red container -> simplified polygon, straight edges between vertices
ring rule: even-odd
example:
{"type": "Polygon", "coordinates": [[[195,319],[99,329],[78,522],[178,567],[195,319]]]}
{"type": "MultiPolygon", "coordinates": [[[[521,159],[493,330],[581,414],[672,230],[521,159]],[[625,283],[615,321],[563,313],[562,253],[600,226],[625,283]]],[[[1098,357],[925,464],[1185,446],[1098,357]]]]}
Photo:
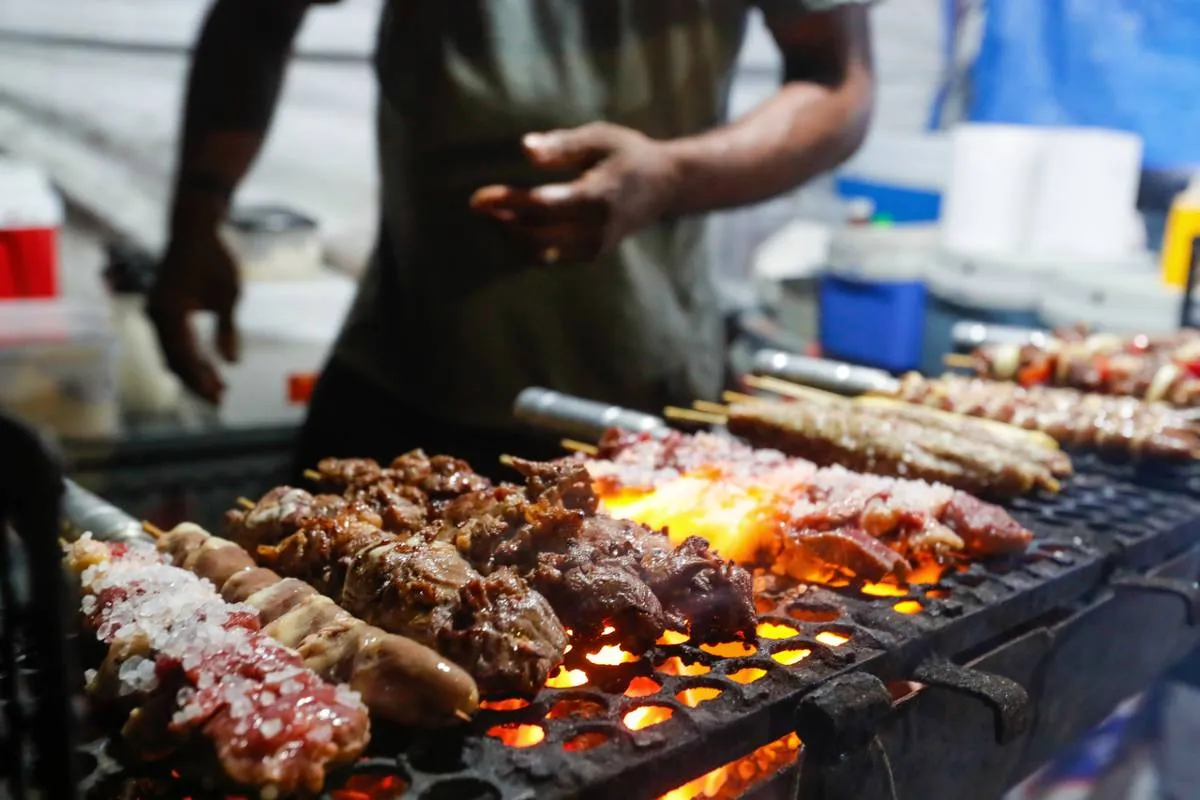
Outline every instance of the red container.
{"type": "Polygon", "coordinates": [[[57,297],[59,292],[57,269],[57,245],[58,229],[48,227],[32,228],[0,229],[0,297],[36,299],[57,297]]]}

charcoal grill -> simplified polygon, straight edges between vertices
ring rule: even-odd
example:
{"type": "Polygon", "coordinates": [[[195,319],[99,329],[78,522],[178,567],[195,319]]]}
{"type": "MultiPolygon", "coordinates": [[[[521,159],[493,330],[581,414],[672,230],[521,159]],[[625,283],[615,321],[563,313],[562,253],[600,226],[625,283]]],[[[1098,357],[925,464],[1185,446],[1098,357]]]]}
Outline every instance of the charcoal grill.
{"type": "MultiPolygon", "coordinates": [[[[331,782],[331,799],[403,796],[417,798],[653,798],[749,754],[729,776],[724,797],[948,797],[999,794],[1101,718],[1117,701],[1137,691],[1197,642],[1195,579],[1200,570],[1200,499],[1085,472],[1056,497],[1019,501],[1013,512],[1040,535],[1030,558],[973,567],[902,597],[870,598],[845,589],[818,588],[760,597],[760,611],[769,624],[754,649],[664,644],[634,663],[598,665],[573,650],[567,672],[531,704],[495,702],[462,731],[414,734],[377,725],[368,758],[331,782]],[[1109,646],[1114,629],[1129,637],[1120,647],[1109,646]],[[912,681],[926,689],[905,694],[912,681]],[[571,686],[585,672],[587,684],[571,686]]],[[[91,772],[79,784],[94,797],[205,797],[203,789],[170,775],[170,766],[132,771],[107,756],[103,738],[83,745],[91,772]]],[[[64,514],[76,530],[89,529],[103,537],[138,536],[136,521],[69,483],[64,514]]],[[[58,580],[58,567],[42,561],[33,570],[58,580]]]]}

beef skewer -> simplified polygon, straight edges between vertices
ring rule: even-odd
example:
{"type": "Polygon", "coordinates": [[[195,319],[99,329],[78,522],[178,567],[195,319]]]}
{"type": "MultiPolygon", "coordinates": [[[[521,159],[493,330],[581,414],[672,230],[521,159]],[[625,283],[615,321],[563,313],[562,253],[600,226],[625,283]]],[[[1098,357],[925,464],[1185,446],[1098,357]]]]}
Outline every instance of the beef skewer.
{"type": "MultiPolygon", "coordinates": [[[[460,493],[457,499],[430,499],[431,515],[448,523],[454,529],[437,534],[441,539],[452,540],[467,559],[484,574],[510,567],[548,598],[562,620],[580,640],[599,639],[610,626],[625,648],[642,653],[670,627],[688,631],[696,641],[723,640],[751,634],[756,624],[749,575],[714,555],[700,538],[674,549],[665,535],[596,513],[597,500],[583,471],[513,459],[509,462],[526,477],[526,487],[508,485],[460,493]]],[[[385,495],[418,488],[397,465],[419,463],[426,457],[418,452],[399,458],[388,470],[361,460],[326,459],[317,466],[320,480],[360,499],[373,490],[385,495]]],[[[465,485],[460,461],[456,463],[459,486],[465,485]]],[[[409,468],[410,475],[426,472],[409,468]]]]}
{"type": "Polygon", "coordinates": [[[1084,393],[1068,388],[1029,387],[952,375],[930,380],[911,373],[903,378],[895,392],[887,395],[908,402],[962,414],[1006,422],[1027,429],[1043,431],[1068,448],[1091,449],[1110,455],[1184,460],[1200,458],[1200,431],[1189,420],[1168,405],[1149,403],[1133,398],[1084,393]]]}
{"type": "Polygon", "coordinates": [[[873,407],[837,398],[831,402],[751,400],[733,403],[727,410],[726,425],[731,432],[756,446],[774,448],[823,466],[841,465],[854,471],[939,482],[970,493],[1003,499],[1022,495],[1038,489],[1058,491],[1059,478],[1071,474],[1070,461],[1058,450],[1045,450],[997,433],[971,419],[950,420],[916,409],[873,407]]]}
{"type": "MultiPolygon", "coordinates": [[[[1002,510],[944,485],[852,473],[839,467],[826,468],[770,450],[756,449],[731,438],[702,433],[691,435],[675,432],[660,438],[611,432],[600,442],[598,458],[575,457],[588,469],[605,508],[619,514],[629,510],[629,496],[664,491],[688,479],[729,490],[729,494],[715,493],[716,501],[727,502],[730,496],[742,496],[761,518],[756,521],[758,550],[738,554],[739,563],[763,563],[802,580],[825,580],[848,571],[862,580],[905,580],[917,557],[945,561],[957,557],[980,558],[1024,552],[1033,536],[1002,510]]],[[[704,494],[693,502],[707,502],[704,494]]]]}
{"type": "Polygon", "coordinates": [[[567,643],[566,632],[546,601],[509,569],[482,576],[461,557],[454,545],[433,538],[433,531],[404,535],[382,530],[380,516],[362,503],[333,496],[316,497],[302,490],[282,486],[268,493],[249,510],[229,512],[225,518],[230,538],[249,551],[260,565],[308,583],[366,623],[412,639],[439,652],[468,671],[486,695],[535,694],[562,661],[567,643]]]}
{"type": "Polygon", "coordinates": [[[157,547],[175,565],[212,582],[227,602],[246,605],[257,610],[264,633],[300,654],[306,665],[327,681],[347,684],[361,695],[371,712],[400,725],[428,727],[448,725],[470,717],[478,707],[478,689],[468,673],[425,646],[367,624],[349,614],[308,584],[258,567],[247,551],[233,542],[214,536],[198,526],[186,523],[158,536],[157,547]]]}
{"type": "Polygon", "coordinates": [[[121,736],[135,757],[149,761],[176,754],[215,762],[230,787],[254,787],[263,800],[289,795],[319,793],[330,770],[353,763],[368,744],[369,716],[356,691],[327,684],[305,666],[300,656],[259,631],[256,613],[249,607],[226,604],[207,581],[167,563],[150,545],[106,544],[86,536],[66,548],[66,565],[80,577],[83,590],[81,609],[85,624],[110,649],[100,670],[88,673],[89,692],[96,700],[128,712],[121,736]]]}

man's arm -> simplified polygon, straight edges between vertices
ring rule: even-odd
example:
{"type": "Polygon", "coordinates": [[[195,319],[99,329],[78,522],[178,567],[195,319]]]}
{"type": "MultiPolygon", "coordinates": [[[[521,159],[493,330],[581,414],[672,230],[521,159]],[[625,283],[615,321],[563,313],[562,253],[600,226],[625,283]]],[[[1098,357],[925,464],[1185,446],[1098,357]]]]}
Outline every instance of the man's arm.
{"type": "Polygon", "coordinates": [[[855,5],[823,13],[797,17],[770,26],[785,59],[784,84],[776,95],[742,119],[702,135],[666,143],[679,174],[676,195],[666,213],[682,214],[754,203],[788,190],[840,164],[860,146],[866,133],[873,104],[874,83],[867,8],[855,5]]]}
{"type": "Polygon", "coordinates": [[[259,153],[277,103],[289,54],[311,0],[216,0],[206,19],[194,55],[189,76],[181,146],[170,216],[168,245],[157,279],[148,299],[147,310],[156,327],[167,363],[191,390],[214,403],[220,399],[224,387],[215,369],[200,353],[188,320],[192,312],[206,310],[217,314],[217,349],[227,361],[237,358],[237,340],[233,318],[239,287],[237,270],[218,234],[232,195],[259,153]]]}
{"type": "Polygon", "coordinates": [[[606,123],[526,136],[525,146],[531,162],[546,169],[580,169],[586,172],[574,182],[545,185],[532,189],[502,186],[482,187],[471,200],[475,209],[504,223],[522,255],[548,264],[559,261],[586,262],[615,247],[627,235],[667,217],[750,204],[784,192],[833,167],[852,154],[864,138],[873,102],[873,81],[867,9],[857,4],[818,14],[769,16],[772,32],[785,56],[785,84],[774,97],[743,119],[700,135],[668,141],[655,141],[634,130],[606,123]]]}

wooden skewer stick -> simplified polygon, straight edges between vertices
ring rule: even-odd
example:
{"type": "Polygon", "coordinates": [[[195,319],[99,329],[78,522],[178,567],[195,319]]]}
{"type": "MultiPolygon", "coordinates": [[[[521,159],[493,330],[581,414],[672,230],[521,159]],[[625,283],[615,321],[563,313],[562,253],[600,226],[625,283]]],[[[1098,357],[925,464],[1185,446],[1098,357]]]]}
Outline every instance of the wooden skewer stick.
{"type": "Polygon", "coordinates": [[[303,471],[303,476],[307,479],[313,481],[319,481],[323,480],[323,476],[315,470],[307,469],[303,471]]]}
{"type": "Polygon", "coordinates": [[[728,404],[745,403],[751,403],[761,401],[762,398],[755,397],[751,395],[728,390],[722,393],[723,400],[728,404]]]}
{"type": "Polygon", "coordinates": [[[164,535],[164,531],[163,531],[151,522],[143,520],[141,524],[144,531],[155,539],[159,539],[164,535]]]}
{"type": "Polygon", "coordinates": [[[728,419],[726,415],[684,408],[666,407],[663,414],[669,419],[712,425],[724,425],[728,419]]]}
{"type": "Polygon", "coordinates": [[[469,722],[473,719],[470,715],[460,709],[454,711],[455,716],[461,720],[465,722],[469,722]]]}
{"type": "Polygon", "coordinates": [[[698,411],[720,415],[727,416],[729,411],[728,406],[703,400],[695,400],[693,403],[693,408],[698,411]]]}
{"type": "Polygon", "coordinates": [[[834,405],[848,402],[847,398],[835,393],[811,387],[772,377],[760,376],[746,376],[745,382],[754,388],[771,392],[778,395],[794,399],[815,401],[834,405]]]}
{"type": "Polygon", "coordinates": [[[562,448],[570,452],[583,454],[589,456],[597,456],[599,453],[599,448],[594,445],[570,439],[564,439],[559,443],[562,448]]]}
{"type": "Polygon", "coordinates": [[[254,508],[256,504],[251,500],[242,496],[237,499],[237,504],[246,510],[250,510],[254,508]]]}
{"type": "Polygon", "coordinates": [[[500,456],[499,460],[502,465],[509,467],[513,467],[516,461],[516,457],[506,454],[500,456]]]}
{"type": "Polygon", "coordinates": [[[968,354],[950,353],[943,356],[943,362],[945,366],[955,369],[972,369],[976,366],[974,357],[968,354]]]}

